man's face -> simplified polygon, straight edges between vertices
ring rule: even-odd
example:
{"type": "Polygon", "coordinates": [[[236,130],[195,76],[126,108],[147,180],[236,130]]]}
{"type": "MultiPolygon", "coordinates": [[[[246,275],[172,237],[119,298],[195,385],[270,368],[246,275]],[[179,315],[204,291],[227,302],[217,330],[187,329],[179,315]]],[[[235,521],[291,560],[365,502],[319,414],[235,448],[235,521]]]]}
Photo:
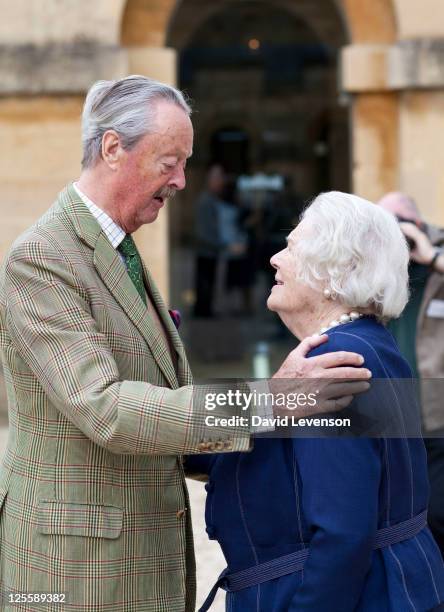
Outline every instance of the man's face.
{"type": "Polygon", "coordinates": [[[155,126],[151,134],[146,135],[130,150],[124,151],[118,168],[117,187],[118,197],[120,202],[117,213],[118,217],[116,220],[127,233],[132,233],[142,225],[155,221],[166,198],[173,196],[176,191],[184,188],[186,183],[184,174],[186,161],[192,154],[193,138],[193,131],[190,119],[181,108],[169,102],[159,101],[156,106],[155,126]]]}

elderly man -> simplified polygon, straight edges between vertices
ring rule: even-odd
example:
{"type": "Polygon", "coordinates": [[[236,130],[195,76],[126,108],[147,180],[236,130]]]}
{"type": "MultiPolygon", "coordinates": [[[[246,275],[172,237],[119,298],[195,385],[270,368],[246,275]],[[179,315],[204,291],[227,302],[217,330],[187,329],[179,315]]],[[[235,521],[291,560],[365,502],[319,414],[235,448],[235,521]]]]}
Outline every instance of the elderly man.
{"type": "MultiPolygon", "coordinates": [[[[139,75],[95,84],[87,95],[83,115],[83,170],[78,181],[65,187],[50,210],[14,243],[0,273],[0,339],[9,403],[10,437],[0,475],[0,587],[4,592],[4,606],[25,610],[56,610],[62,602],[69,610],[120,612],[181,612],[194,610],[195,573],[189,505],[181,457],[184,453],[246,451],[252,442],[247,428],[219,430],[216,443],[205,437],[199,405],[193,405],[192,379],[180,338],[150,275],[142,263],[131,234],[144,224],[154,222],[166,199],[185,186],[184,166],[192,151],[193,134],[189,107],[179,91],[139,75]]],[[[363,361],[355,354],[309,359],[304,356],[317,342],[309,341],[291,353],[275,375],[282,377],[337,375],[342,365],[358,366],[363,361]]],[[[342,376],[366,378],[366,369],[342,368],[342,376]]]]}
{"type": "Polygon", "coordinates": [[[410,300],[401,317],[391,322],[390,327],[398,342],[400,348],[409,362],[416,377],[420,379],[435,379],[422,382],[421,388],[421,401],[425,440],[428,456],[428,464],[431,489],[429,509],[429,523],[444,558],[444,412],[442,400],[442,387],[438,379],[444,379],[444,230],[425,223],[414,201],[408,196],[399,192],[390,192],[379,201],[380,205],[397,217],[410,246],[410,266],[409,270],[410,290],[410,300]]]}

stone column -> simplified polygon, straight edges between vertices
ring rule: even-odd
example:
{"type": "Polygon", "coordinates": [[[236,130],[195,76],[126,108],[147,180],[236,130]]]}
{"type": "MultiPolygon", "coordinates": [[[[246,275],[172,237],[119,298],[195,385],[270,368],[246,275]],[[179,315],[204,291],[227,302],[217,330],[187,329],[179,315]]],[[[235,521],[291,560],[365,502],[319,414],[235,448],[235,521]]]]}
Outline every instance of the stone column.
{"type": "Polygon", "coordinates": [[[378,199],[386,192],[397,188],[399,165],[399,104],[397,92],[391,92],[387,86],[387,77],[388,45],[376,44],[356,44],[344,48],[342,54],[342,89],[349,94],[352,106],[352,177],[353,191],[359,195],[373,201],[378,199]]]}
{"type": "Polygon", "coordinates": [[[402,91],[400,114],[400,184],[403,190],[415,198],[426,220],[437,225],[444,226],[444,148],[442,144],[444,131],[444,38],[424,38],[401,40],[391,51],[389,68],[390,84],[402,91]]]}
{"type": "Polygon", "coordinates": [[[444,226],[444,148],[443,144],[444,132],[444,90],[435,91],[411,91],[403,94],[400,118],[401,131],[400,154],[400,186],[416,200],[425,219],[430,223],[440,226],[444,226]]]}
{"type": "Polygon", "coordinates": [[[58,193],[68,182],[77,178],[80,172],[81,150],[81,138],[80,119],[85,92],[95,80],[118,78],[127,73],[126,55],[119,46],[78,43],[75,44],[17,45],[0,45],[0,132],[2,136],[2,146],[0,152],[0,173],[2,212],[2,230],[0,234],[0,259],[2,259],[13,240],[39,217],[51,205],[58,193]]]}
{"type": "Polygon", "coordinates": [[[79,176],[81,155],[80,118],[83,100],[81,96],[35,97],[11,97],[0,99],[0,132],[2,136],[2,147],[0,157],[0,174],[2,211],[2,230],[0,234],[0,258],[2,259],[14,239],[34,222],[51,204],[64,185],[79,176]]]}
{"type": "Polygon", "coordinates": [[[444,148],[441,143],[444,130],[444,38],[417,38],[400,40],[393,44],[382,45],[358,44],[345,47],[342,53],[342,88],[352,96],[353,112],[353,188],[359,194],[374,200],[388,190],[397,189],[404,191],[415,199],[426,220],[433,224],[444,225],[444,148]]]}
{"type": "MultiPolygon", "coordinates": [[[[136,241],[142,256],[154,278],[164,299],[168,304],[169,294],[169,241],[168,218],[168,201],[154,223],[142,227],[136,233],[136,241]]],[[[176,85],[176,51],[170,48],[150,47],[127,47],[129,72],[148,76],[171,85],[176,85]]]]}

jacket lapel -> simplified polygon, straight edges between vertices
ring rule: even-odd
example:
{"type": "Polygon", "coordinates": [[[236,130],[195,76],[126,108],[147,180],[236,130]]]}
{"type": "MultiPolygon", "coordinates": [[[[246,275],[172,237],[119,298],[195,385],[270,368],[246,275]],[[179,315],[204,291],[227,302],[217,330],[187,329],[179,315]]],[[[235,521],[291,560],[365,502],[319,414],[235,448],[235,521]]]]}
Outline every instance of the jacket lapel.
{"type": "MultiPolygon", "coordinates": [[[[178,385],[177,376],[167,347],[161,334],[148,315],[148,311],[130,278],[117,252],[112,246],[96,220],[85,205],[73,187],[70,185],[62,192],[60,200],[62,205],[72,221],[79,238],[94,250],[93,261],[97,272],[110,292],[118,302],[126,314],[144,337],[155,359],[171,387],[176,389],[178,385]]],[[[156,289],[155,305],[160,315],[166,309],[156,289]]],[[[171,334],[171,326],[165,324],[168,333],[171,334]]],[[[152,292],[153,282],[149,288],[152,292]]],[[[175,339],[173,338],[173,343],[176,349],[175,339]]]]}
{"type": "Polygon", "coordinates": [[[172,345],[178,356],[178,377],[181,384],[190,384],[192,381],[191,371],[186,356],[183,344],[176,327],[168,311],[153,279],[144,262],[142,262],[143,266],[144,278],[145,284],[152,299],[154,305],[172,343],[172,345]]]}

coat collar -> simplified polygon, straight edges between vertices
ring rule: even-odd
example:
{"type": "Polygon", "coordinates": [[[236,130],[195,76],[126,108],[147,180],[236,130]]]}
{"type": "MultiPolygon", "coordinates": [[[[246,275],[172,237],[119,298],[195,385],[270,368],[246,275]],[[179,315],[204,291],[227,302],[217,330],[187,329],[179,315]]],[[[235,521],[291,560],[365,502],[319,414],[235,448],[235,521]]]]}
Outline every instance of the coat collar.
{"type": "Polygon", "coordinates": [[[69,217],[79,238],[93,250],[102,231],[98,222],[89,210],[71,183],[59,194],[58,200],[60,205],[69,217]]]}
{"type": "Polygon", "coordinates": [[[155,307],[175,350],[178,355],[178,373],[177,375],[169,350],[162,335],[148,315],[147,309],[140,297],[125,268],[117,252],[112,246],[97,221],[86,206],[71,184],[61,192],[59,199],[60,204],[70,219],[79,238],[94,251],[93,260],[97,272],[111,293],[118,302],[126,314],[144,337],[155,359],[172,389],[178,387],[178,380],[191,378],[182,343],[175,327],[151,276],[144,265],[144,278],[147,289],[152,298],[155,307]]]}

